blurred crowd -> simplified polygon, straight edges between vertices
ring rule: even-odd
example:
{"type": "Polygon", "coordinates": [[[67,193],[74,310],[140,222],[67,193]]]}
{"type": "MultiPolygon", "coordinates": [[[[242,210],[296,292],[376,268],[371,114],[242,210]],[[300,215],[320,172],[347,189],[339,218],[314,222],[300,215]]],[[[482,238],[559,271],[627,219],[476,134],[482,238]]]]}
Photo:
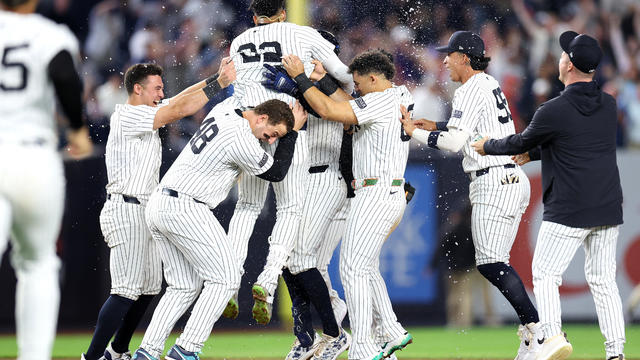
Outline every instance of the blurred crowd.
{"type": "MultiPolygon", "coordinates": [[[[524,129],[539,104],[557,95],[563,88],[557,77],[557,64],[561,51],[557,39],[565,29],[588,34],[598,39],[605,52],[595,79],[606,91],[616,97],[619,109],[618,146],[640,148],[640,2],[632,0],[416,0],[309,0],[309,25],[334,32],[341,44],[340,58],[347,64],[358,53],[370,48],[383,48],[393,53],[397,67],[396,83],[407,85],[415,96],[415,116],[438,121],[446,120],[449,113],[451,97],[457,84],[451,82],[442,64],[443,57],[433,49],[446,42],[453,31],[464,29],[476,32],[484,39],[491,60],[488,72],[498,80],[508,99],[517,130],[524,129]]],[[[83,55],[82,72],[84,77],[87,111],[95,143],[105,143],[108,132],[108,118],[116,103],[122,102],[127,98],[121,83],[125,68],[134,62],[153,61],[164,67],[166,96],[172,96],[184,88],[214,73],[234,37],[252,25],[251,15],[247,8],[250,0],[42,0],[40,12],[69,25],[81,41],[83,55]]],[[[163,137],[168,148],[179,152],[204,117],[204,112],[164,129],[163,137]]]]}

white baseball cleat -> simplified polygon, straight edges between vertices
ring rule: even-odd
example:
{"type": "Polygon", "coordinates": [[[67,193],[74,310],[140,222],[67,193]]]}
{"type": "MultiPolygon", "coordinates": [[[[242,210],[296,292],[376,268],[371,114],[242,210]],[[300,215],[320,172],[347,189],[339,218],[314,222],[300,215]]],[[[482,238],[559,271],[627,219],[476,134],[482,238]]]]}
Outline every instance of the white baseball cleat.
{"type": "Polygon", "coordinates": [[[318,347],[320,343],[321,337],[316,333],[314,333],[314,341],[312,345],[308,347],[303,347],[297,337],[295,340],[290,351],[286,356],[285,360],[307,360],[311,358],[318,347]]]}
{"type": "Polygon", "coordinates": [[[537,342],[541,345],[540,350],[536,357],[536,360],[563,360],[567,358],[571,355],[572,351],[572,345],[568,342],[566,338],[566,334],[562,333],[554,336],[541,342],[541,339],[533,340],[537,342]]]}
{"type": "Polygon", "coordinates": [[[351,336],[347,332],[340,328],[340,333],[337,337],[333,337],[325,334],[323,334],[319,344],[313,355],[313,360],[334,360],[338,358],[338,356],[348,349],[351,343],[351,336]]]}
{"type": "Polygon", "coordinates": [[[520,340],[520,345],[516,356],[514,360],[524,360],[526,355],[529,351],[530,342],[531,338],[531,335],[527,327],[523,325],[519,325],[517,333],[520,340]]]}

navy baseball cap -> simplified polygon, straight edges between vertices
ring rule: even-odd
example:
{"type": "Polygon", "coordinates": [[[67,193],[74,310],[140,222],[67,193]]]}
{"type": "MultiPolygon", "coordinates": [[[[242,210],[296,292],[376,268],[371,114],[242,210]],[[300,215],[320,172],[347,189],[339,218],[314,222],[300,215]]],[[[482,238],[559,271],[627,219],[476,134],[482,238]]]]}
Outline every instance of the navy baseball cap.
{"type": "Polygon", "coordinates": [[[459,52],[473,56],[483,58],[485,54],[485,50],[484,43],[481,37],[478,35],[469,31],[456,31],[451,36],[449,40],[448,45],[435,48],[437,51],[446,53],[459,52]]]}
{"type": "Polygon", "coordinates": [[[585,73],[593,73],[597,67],[603,55],[602,51],[596,39],[593,38],[585,34],[579,34],[573,31],[567,31],[562,33],[559,39],[560,46],[568,55],[571,61],[576,68],[585,73]]]}

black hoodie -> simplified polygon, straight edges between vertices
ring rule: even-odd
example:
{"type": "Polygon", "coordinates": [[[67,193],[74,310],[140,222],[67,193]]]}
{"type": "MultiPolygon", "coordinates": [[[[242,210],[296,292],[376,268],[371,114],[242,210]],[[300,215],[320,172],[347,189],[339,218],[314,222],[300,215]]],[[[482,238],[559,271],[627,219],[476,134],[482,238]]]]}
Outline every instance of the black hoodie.
{"type": "Polygon", "coordinates": [[[487,141],[484,146],[485,152],[490,155],[514,155],[529,151],[531,160],[542,160],[542,184],[544,208],[543,220],[557,223],[572,227],[584,228],[609,225],[617,225],[622,223],[622,192],[616,160],[616,135],[617,113],[615,99],[602,91],[594,81],[571,84],[557,97],[542,104],[536,112],[530,124],[522,133],[509,136],[503,139],[487,141]]]}

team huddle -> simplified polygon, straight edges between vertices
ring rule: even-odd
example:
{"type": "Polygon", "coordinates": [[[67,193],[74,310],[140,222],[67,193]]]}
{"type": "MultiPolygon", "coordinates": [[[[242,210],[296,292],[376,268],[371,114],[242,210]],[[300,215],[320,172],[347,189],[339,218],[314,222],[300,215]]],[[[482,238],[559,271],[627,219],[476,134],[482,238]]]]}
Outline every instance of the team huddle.
{"type": "MultiPolygon", "coordinates": [[[[111,294],[101,308],[93,337],[81,360],[160,359],[175,323],[193,306],[184,329],[165,357],[172,360],[196,360],[219,317],[238,317],[238,292],[252,232],[271,183],[276,197],[275,225],[269,238],[267,261],[251,291],[254,299],[253,318],[260,324],[270,323],[274,296],[281,275],[291,296],[295,339],[286,359],[333,360],[348,349],[348,359],[392,359],[414,340],[397,319],[378,265],[382,245],[399,224],[414,190],[404,179],[411,138],[432,148],[465,154],[461,165],[469,177],[473,235],[478,271],[503,293],[518,315],[520,344],[515,359],[565,359],[573,350],[561,328],[558,281],[573,253],[558,267],[557,251],[535,248],[534,279],[537,311],[516,271],[509,264],[509,254],[530,196],[530,183],[519,165],[542,157],[544,170],[546,137],[530,135],[543,127],[536,116],[521,138],[517,138],[508,103],[496,79],[484,72],[489,62],[481,37],[465,30],[454,33],[446,46],[439,47],[452,80],[462,84],[455,92],[450,120],[444,123],[411,118],[414,101],[406,86],[393,84],[395,69],[392,56],[383,50],[370,50],[356,56],[347,67],[338,57],[340,47],[333,34],[286,22],[284,0],[254,0],[250,7],[255,25],[234,39],[216,74],[187,88],[171,99],[164,99],[163,69],[153,64],[134,64],[123,75],[128,102],[117,106],[112,114],[105,158],[108,175],[107,199],[100,215],[100,227],[110,250],[111,294]],[[213,107],[163,178],[159,179],[161,144],[157,129],[195,113],[232,83],[234,93],[213,107]],[[167,284],[139,348],[132,354],[129,349],[130,338],[155,295],[160,293],[163,276],[167,284]],[[239,197],[227,233],[212,212],[237,184],[239,197]],[[343,301],[332,287],[327,268],[332,255],[341,239],[340,274],[346,295],[343,301]],[[313,328],[312,305],[321,319],[322,335],[313,328]],[[351,334],[341,327],[348,311],[351,334]]],[[[607,242],[605,255],[591,249],[594,263],[615,261],[615,243],[622,214],[594,223],[575,223],[555,213],[547,216],[547,199],[539,243],[548,247],[563,237],[574,237],[574,252],[581,243],[607,242]]],[[[613,272],[596,266],[588,269],[588,282],[602,291],[594,292],[608,359],[623,359],[624,331],[621,306],[613,272]]],[[[560,64],[561,79],[568,87],[574,77],[592,73],[599,60],[588,36],[571,33],[560,38],[566,62],[560,64]]],[[[50,357],[53,328],[43,329],[39,345],[31,344],[18,326],[21,359],[50,357]],[[39,351],[24,352],[28,345],[39,351]]],[[[67,44],[51,51],[49,69],[73,66],[74,47],[67,44]]],[[[30,138],[7,144],[0,132],[0,150],[42,147],[30,138]]],[[[50,274],[30,275],[27,266],[23,278],[51,276],[58,264],[49,251],[41,268],[50,274]]],[[[39,317],[50,318],[57,312],[57,308],[41,309],[39,317]]],[[[10,225],[0,224],[0,251],[10,225]]],[[[82,121],[70,116],[74,129],[82,129],[82,121]]],[[[27,324],[36,315],[16,316],[27,324]]],[[[33,27],[52,26],[38,19],[33,27]]],[[[620,202],[606,205],[616,212],[620,202]]],[[[10,21],[13,15],[2,15],[0,21],[10,21]]]]}

